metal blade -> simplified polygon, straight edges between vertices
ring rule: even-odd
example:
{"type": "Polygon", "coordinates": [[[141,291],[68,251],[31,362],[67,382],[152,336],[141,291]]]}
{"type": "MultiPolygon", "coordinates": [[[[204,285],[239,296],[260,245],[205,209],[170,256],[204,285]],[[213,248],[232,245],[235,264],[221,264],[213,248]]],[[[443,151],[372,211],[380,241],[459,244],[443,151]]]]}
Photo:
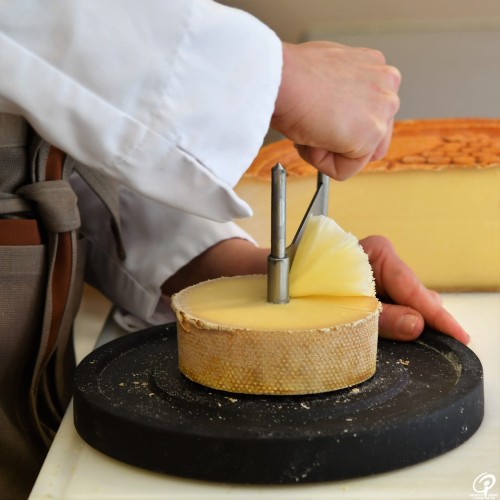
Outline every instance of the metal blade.
{"type": "Polygon", "coordinates": [[[315,193],[291,243],[286,249],[289,260],[289,266],[293,262],[298,245],[302,237],[305,226],[308,219],[311,215],[327,215],[328,209],[329,181],[329,177],[322,173],[318,172],[317,189],[315,193]]]}

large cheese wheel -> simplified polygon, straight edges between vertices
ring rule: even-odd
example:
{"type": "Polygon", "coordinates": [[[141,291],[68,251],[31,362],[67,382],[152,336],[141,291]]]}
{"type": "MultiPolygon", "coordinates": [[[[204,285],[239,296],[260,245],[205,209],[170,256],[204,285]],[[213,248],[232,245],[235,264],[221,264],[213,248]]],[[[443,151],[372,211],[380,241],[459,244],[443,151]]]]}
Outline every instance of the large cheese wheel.
{"type": "MultiPolygon", "coordinates": [[[[406,120],[395,124],[391,145],[385,158],[369,163],[361,173],[344,182],[330,182],[330,215],[337,223],[360,239],[372,234],[380,234],[389,238],[400,256],[416,273],[426,286],[443,291],[479,291],[500,290],[500,119],[455,119],[406,120]]],[[[264,147],[236,187],[237,194],[251,205],[254,213],[252,217],[236,221],[263,246],[270,246],[270,171],[278,161],[287,169],[287,235],[289,243],[295,232],[316,188],[316,170],[301,159],[290,140],[282,140],[264,147]]]]}
{"type": "Polygon", "coordinates": [[[271,304],[266,301],[266,275],[254,275],[210,280],[185,289],[172,297],[172,306],[177,315],[179,355],[179,366],[182,373],[191,380],[212,388],[236,393],[281,395],[321,393],[351,386],[367,380],[374,374],[376,366],[379,303],[375,297],[309,297],[291,298],[289,304],[271,304]]]}

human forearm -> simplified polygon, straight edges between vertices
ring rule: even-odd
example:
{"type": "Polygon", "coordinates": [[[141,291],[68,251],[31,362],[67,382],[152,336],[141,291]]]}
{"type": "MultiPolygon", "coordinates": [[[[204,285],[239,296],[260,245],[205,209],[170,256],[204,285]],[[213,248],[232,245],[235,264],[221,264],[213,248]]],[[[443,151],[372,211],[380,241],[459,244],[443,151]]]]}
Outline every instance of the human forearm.
{"type": "Polygon", "coordinates": [[[219,242],[208,249],[188,263],[167,280],[162,287],[162,292],[169,296],[186,287],[205,280],[217,278],[223,276],[229,276],[255,274],[263,274],[267,272],[267,258],[269,250],[257,247],[251,242],[238,238],[233,238],[219,242]]]}

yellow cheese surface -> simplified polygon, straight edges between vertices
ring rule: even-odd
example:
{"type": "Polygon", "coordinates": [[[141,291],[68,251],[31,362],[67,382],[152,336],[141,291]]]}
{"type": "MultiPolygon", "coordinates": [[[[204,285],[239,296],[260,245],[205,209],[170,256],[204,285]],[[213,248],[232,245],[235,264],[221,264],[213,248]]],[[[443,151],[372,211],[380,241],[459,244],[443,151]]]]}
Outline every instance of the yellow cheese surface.
{"type": "Polygon", "coordinates": [[[182,310],[182,313],[202,322],[208,327],[216,329],[231,327],[237,329],[252,329],[264,331],[284,331],[334,328],[341,325],[354,323],[377,311],[379,303],[375,297],[332,297],[318,296],[291,298],[289,304],[272,304],[267,301],[267,281],[264,275],[253,275],[207,281],[189,289],[189,293],[184,293],[176,307],[182,310]]]}

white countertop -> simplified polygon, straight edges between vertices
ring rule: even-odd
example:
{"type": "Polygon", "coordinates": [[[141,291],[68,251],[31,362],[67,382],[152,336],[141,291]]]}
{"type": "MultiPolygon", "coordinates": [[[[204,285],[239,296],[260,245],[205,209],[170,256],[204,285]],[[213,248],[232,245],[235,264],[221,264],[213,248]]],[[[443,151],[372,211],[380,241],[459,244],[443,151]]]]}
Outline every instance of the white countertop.
{"type": "Polygon", "coordinates": [[[472,339],[469,346],[481,360],[484,372],[485,404],[485,417],[479,430],[466,442],[450,452],[420,464],[395,471],[358,479],[304,485],[254,486],[232,485],[192,480],[146,471],[114,460],[88,446],[78,435],[73,424],[72,407],[68,410],[31,494],[30,500],[54,499],[77,500],[135,499],[139,500],[160,499],[170,500],[271,499],[370,499],[397,500],[496,498],[500,499],[500,403],[499,398],[500,366],[500,293],[479,293],[475,294],[443,294],[444,304],[470,334],[472,339]],[[489,496],[475,492],[473,486],[475,479],[482,473],[493,474],[498,482],[487,492],[489,496]]]}

